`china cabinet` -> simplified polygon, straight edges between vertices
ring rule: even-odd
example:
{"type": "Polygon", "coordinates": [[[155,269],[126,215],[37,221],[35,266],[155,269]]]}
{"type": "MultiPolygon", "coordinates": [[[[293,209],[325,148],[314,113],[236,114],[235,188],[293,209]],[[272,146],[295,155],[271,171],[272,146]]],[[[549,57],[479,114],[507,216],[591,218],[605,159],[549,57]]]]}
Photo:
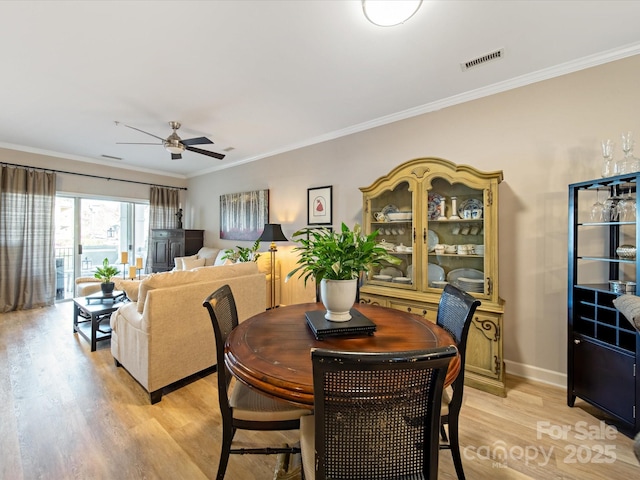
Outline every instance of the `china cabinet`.
{"type": "Polygon", "coordinates": [[[204,230],[164,229],[152,229],[151,234],[151,250],[152,272],[161,272],[170,270],[174,268],[174,259],[177,257],[188,256],[196,254],[203,245],[203,240],[204,230]]]}
{"type": "Polygon", "coordinates": [[[401,164],[369,186],[360,188],[363,194],[363,228],[368,233],[378,229],[380,244],[401,261],[400,265],[383,266],[369,273],[360,290],[360,301],[418,313],[434,323],[442,290],[447,282],[453,283],[481,300],[469,332],[467,347],[465,384],[499,395],[504,395],[503,328],[504,301],[499,297],[498,270],[498,185],[504,179],[501,171],[483,172],[466,165],[457,165],[441,158],[420,158],[401,164]]]}
{"type": "Polygon", "coordinates": [[[569,185],[568,294],[568,367],[567,404],[573,406],[577,396],[620,420],[622,428],[635,433],[640,430],[639,412],[640,386],[636,373],[637,366],[640,359],[640,336],[631,324],[614,306],[613,302],[619,295],[636,293],[636,283],[640,273],[640,266],[635,253],[640,226],[636,221],[637,200],[636,189],[640,173],[633,173],[577,183],[569,185]]]}

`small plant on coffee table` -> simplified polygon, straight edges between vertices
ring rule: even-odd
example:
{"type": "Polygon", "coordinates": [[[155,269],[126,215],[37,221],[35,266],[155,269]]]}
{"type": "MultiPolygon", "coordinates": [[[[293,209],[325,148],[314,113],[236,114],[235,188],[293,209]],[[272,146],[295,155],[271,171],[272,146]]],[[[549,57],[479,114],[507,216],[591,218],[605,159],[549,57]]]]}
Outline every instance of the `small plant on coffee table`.
{"type": "Polygon", "coordinates": [[[107,257],[103,261],[102,267],[97,267],[95,272],[94,277],[102,281],[101,286],[102,292],[106,295],[110,294],[113,292],[115,285],[112,281],[112,278],[120,273],[117,267],[110,265],[107,257]]]}

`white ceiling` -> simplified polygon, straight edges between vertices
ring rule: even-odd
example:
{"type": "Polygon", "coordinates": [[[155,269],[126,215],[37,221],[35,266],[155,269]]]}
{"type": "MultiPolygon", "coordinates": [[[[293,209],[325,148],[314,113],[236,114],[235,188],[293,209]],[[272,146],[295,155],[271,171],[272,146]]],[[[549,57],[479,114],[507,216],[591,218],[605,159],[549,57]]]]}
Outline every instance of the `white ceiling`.
{"type": "Polygon", "coordinates": [[[548,78],[640,53],[640,1],[425,1],[415,16],[401,26],[383,28],[374,26],[363,17],[360,1],[266,1],[4,1],[0,1],[0,42],[3,62],[0,77],[0,146],[86,161],[122,166],[187,177],[282,152],[548,78]],[[222,153],[233,147],[223,161],[188,152],[175,162],[161,146],[116,144],[120,142],[156,142],[154,138],[115,124],[116,120],[164,138],[171,133],[168,122],[174,120],[182,121],[181,138],[208,136],[216,145],[201,147],[222,153]],[[503,58],[462,72],[461,63],[502,48],[503,58]],[[121,161],[104,159],[102,155],[121,157],[121,161]]]}

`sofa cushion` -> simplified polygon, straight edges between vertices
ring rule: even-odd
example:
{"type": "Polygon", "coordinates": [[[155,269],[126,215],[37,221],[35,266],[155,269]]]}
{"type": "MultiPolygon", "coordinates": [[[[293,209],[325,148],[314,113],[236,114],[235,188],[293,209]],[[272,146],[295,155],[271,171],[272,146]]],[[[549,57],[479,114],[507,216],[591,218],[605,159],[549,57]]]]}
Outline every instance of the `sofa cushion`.
{"type": "Polygon", "coordinates": [[[183,261],[183,270],[191,270],[196,268],[205,266],[205,259],[203,258],[198,258],[192,259],[184,258],[183,261]]]}
{"type": "Polygon", "coordinates": [[[220,251],[220,249],[213,247],[202,247],[197,254],[198,258],[204,258],[205,260],[204,266],[210,266],[214,265],[214,263],[220,251]]]}
{"type": "Polygon", "coordinates": [[[100,291],[100,281],[94,277],[78,277],[75,281],[75,296],[82,297],[87,296],[93,293],[100,291]]]}
{"type": "Polygon", "coordinates": [[[267,254],[262,253],[258,258],[256,261],[256,263],[260,272],[270,276],[271,273],[271,255],[267,253],[267,254]]]}
{"type": "Polygon", "coordinates": [[[234,263],[229,259],[225,259],[221,258],[226,255],[224,250],[220,250],[214,262],[214,266],[228,265],[234,263]]]}
{"type": "Polygon", "coordinates": [[[118,278],[114,278],[115,289],[124,291],[127,297],[133,302],[137,302],[139,291],[139,287],[142,281],[133,279],[130,280],[118,278]]]}
{"type": "Polygon", "coordinates": [[[186,270],[184,263],[185,260],[194,260],[198,258],[197,254],[191,256],[177,257],[174,258],[174,265],[175,265],[174,269],[177,270],[186,270]]]}
{"type": "Polygon", "coordinates": [[[148,291],[153,289],[164,288],[190,283],[211,281],[253,274],[258,272],[257,265],[253,262],[248,262],[239,264],[225,265],[214,267],[200,267],[192,270],[163,272],[151,274],[140,283],[137,306],[138,312],[143,312],[148,291]]]}

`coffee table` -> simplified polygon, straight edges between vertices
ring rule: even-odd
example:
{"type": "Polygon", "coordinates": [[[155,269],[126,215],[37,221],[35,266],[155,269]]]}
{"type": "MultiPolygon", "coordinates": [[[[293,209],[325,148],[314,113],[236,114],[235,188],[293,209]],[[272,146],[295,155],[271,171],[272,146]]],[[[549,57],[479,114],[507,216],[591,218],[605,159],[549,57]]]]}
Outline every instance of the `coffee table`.
{"type": "Polygon", "coordinates": [[[90,343],[92,352],[96,350],[97,342],[103,340],[111,339],[111,329],[108,323],[112,312],[118,309],[126,299],[124,291],[115,291],[109,295],[105,295],[101,291],[84,297],[77,297],[73,299],[74,305],[73,332],[79,334],[86,339],[90,343]],[[107,321],[105,325],[101,325],[103,321],[107,321]]]}

